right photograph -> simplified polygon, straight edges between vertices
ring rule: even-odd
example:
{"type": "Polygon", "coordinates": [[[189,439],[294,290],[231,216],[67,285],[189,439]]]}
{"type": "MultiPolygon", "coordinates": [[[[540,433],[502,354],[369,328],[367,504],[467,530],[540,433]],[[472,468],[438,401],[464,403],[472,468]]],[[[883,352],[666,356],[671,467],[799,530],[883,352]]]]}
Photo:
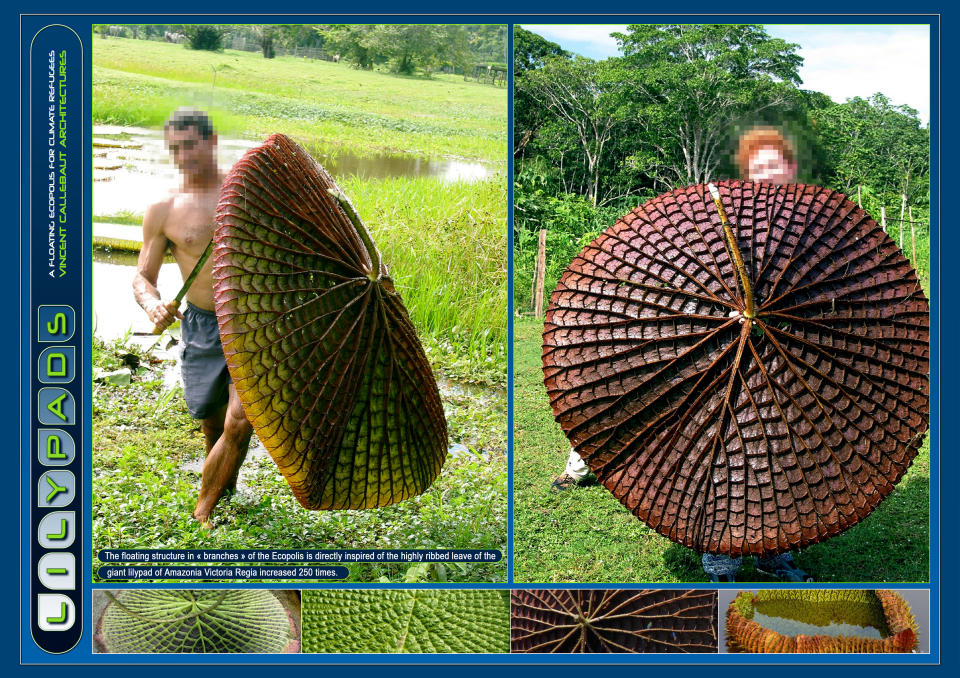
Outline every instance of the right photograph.
{"type": "Polygon", "coordinates": [[[514,582],[523,583],[716,582],[928,582],[930,578],[929,316],[930,300],[930,43],[928,26],[638,24],[619,26],[516,26],[514,34],[514,455],[514,582]]]}

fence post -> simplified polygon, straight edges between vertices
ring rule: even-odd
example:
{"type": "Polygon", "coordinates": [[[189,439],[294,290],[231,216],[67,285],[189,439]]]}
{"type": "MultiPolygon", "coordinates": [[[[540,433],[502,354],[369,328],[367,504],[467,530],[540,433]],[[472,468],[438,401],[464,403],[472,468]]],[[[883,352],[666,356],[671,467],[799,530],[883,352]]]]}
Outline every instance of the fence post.
{"type": "Polygon", "coordinates": [[[886,225],[885,206],[881,205],[881,225],[882,229],[885,233],[887,232],[886,225]]]}
{"type": "Polygon", "coordinates": [[[901,206],[900,223],[900,227],[899,244],[902,251],[903,249],[904,240],[903,227],[903,223],[904,215],[906,208],[906,201],[907,199],[905,193],[901,194],[902,199],[901,206]]]}
{"type": "Polygon", "coordinates": [[[916,265],[917,267],[916,254],[915,227],[915,224],[912,217],[912,205],[908,209],[908,219],[910,223],[911,231],[912,255],[911,261],[916,269],[916,265]]]}
{"type": "Polygon", "coordinates": [[[532,297],[534,314],[535,318],[539,319],[543,318],[543,304],[545,273],[545,253],[546,231],[544,228],[539,231],[538,244],[538,250],[534,275],[534,288],[532,297]]]}

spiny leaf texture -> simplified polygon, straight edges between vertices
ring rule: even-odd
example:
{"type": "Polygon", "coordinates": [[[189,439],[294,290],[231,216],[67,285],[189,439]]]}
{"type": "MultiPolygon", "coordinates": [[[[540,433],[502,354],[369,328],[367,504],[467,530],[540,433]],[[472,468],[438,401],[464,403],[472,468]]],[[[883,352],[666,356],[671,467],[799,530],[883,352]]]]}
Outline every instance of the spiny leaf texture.
{"type": "Polygon", "coordinates": [[[506,591],[498,590],[313,590],[304,592],[303,609],[303,651],[331,653],[503,653],[509,651],[509,603],[506,591]]]}

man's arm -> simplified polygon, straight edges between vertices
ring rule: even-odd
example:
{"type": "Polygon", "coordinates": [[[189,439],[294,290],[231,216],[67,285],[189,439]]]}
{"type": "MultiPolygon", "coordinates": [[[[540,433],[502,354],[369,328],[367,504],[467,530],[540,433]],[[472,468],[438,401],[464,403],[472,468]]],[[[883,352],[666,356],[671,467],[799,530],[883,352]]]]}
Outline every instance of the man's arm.
{"type": "Polygon", "coordinates": [[[137,271],[133,281],[133,289],[135,298],[159,331],[165,329],[177,319],[183,317],[179,310],[171,311],[162,301],[156,285],[167,244],[164,228],[170,208],[170,201],[153,204],[146,212],[143,222],[143,244],[138,258],[137,271]]]}

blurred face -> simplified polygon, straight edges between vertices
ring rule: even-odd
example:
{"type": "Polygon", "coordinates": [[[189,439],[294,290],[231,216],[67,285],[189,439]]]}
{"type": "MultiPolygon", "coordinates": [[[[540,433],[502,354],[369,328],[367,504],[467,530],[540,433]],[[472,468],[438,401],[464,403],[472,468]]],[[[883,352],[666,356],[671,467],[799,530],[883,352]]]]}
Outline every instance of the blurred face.
{"type": "Polygon", "coordinates": [[[197,129],[191,126],[180,130],[168,128],[165,133],[165,143],[174,163],[183,175],[192,176],[216,170],[216,135],[212,134],[207,139],[203,139],[197,129]]]}
{"type": "Polygon", "coordinates": [[[796,182],[797,169],[795,163],[786,160],[781,150],[773,146],[760,146],[749,158],[748,179],[752,181],[762,181],[781,184],[796,182]]]}

